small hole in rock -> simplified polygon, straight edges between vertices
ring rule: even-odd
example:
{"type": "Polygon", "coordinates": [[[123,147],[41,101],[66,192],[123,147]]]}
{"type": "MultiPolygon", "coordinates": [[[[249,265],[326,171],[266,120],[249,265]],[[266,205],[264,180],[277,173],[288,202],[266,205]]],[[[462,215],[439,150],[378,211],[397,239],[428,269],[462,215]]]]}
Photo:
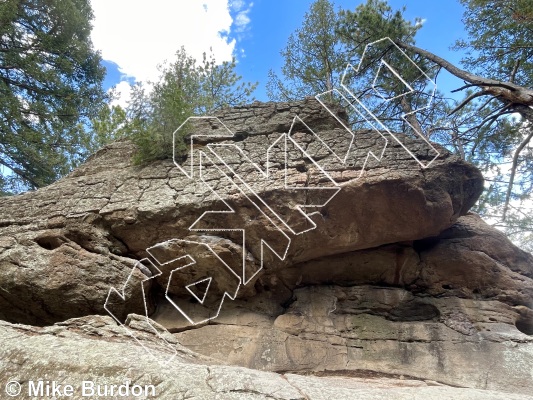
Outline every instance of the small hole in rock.
{"type": "Polygon", "coordinates": [[[443,284],[442,287],[443,289],[448,290],[452,289],[452,286],[448,284],[443,284]]]}
{"type": "Polygon", "coordinates": [[[391,310],[386,318],[393,321],[419,321],[430,320],[434,318],[438,318],[440,314],[439,310],[434,306],[430,304],[425,303],[421,301],[414,300],[414,301],[399,304],[399,305],[391,310]]]}
{"type": "Polygon", "coordinates": [[[520,316],[517,320],[515,324],[516,328],[521,332],[527,335],[533,335],[533,318],[527,318],[520,316]]]}
{"type": "Polygon", "coordinates": [[[35,239],[35,241],[38,245],[47,250],[53,250],[59,247],[66,241],[65,239],[61,237],[51,236],[43,236],[35,239]]]}

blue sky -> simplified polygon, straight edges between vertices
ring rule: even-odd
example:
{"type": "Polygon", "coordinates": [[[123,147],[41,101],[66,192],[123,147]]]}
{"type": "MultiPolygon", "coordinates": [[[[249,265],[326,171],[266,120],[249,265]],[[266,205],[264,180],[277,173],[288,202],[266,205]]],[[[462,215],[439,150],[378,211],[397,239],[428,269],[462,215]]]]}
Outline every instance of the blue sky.
{"type": "MultiPolygon", "coordinates": [[[[194,0],[190,1],[156,0],[150,2],[149,7],[137,0],[92,0],[95,15],[93,40],[96,48],[101,50],[108,72],[105,88],[119,84],[119,89],[126,89],[126,82],[157,80],[157,65],[166,59],[171,60],[174,52],[183,44],[189,53],[198,57],[211,46],[218,60],[223,60],[235,55],[238,61],[238,72],[247,81],[260,82],[255,94],[258,100],[267,101],[266,88],[269,69],[279,72],[283,62],[280,53],[291,33],[301,26],[304,16],[313,0],[194,0]]],[[[455,40],[465,36],[461,21],[463,9],[458,0],[434,1],[408,0],[388,0],[394,10],[406,6],[405,17],[411,21],[420,16],[425,22],[417,37],[417,44],[455,63],[459,62],[461,55],[449,49],[455,40]]],[[[461,84],[442,74],[437,82],[439,90],[447,92],[461,84]]],[[[362,2],[357,0],[336,0],[335,5],[344,9],[354,9],[362,2]]]]}

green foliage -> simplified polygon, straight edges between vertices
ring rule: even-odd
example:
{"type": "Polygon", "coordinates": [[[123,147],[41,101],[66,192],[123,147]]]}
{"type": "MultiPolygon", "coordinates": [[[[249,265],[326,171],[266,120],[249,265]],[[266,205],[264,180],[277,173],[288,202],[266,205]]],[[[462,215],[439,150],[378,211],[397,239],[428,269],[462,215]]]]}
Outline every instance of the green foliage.
{"type": "Polygon", "coordinates": [[[433,86],[429,83],[420,70],[431,78],[435,75],[435,65],[416,54],[399,49],[390,41],[401,41],[405,43],[413,44],[415,35],[422,26],[420,19],[415,19],[414,24],[403,17],[404,8],[394,11],[385,0],[367,0],[367,2],[356,7],[355,11],[340,10],[337,31],[339,37],[354,60],[353,64],[359,67],[358,74],[345,78],[345,83],[349,84],[352,91],[358,98],[364,98],[366,107],[390,129],[399,132],[412,133],[412,127],[422,134],[429,136],[438,118],[443,118],[443,104],[435,101],[432,108],[409,118],[410,127],[402,117],[428,104],[431,100],[433,86]],[[390,71],[382,65],[382,61],[386,61],[391,68],[399,73],[402,79],[415,90],[414,94],[404,95],[407,86],[390,71]],[[371,87],[377,88],[383,97],[392,99],[385,104],[371,87]],[[380,69],[379,80],[376,80],[375,72],[380,69]],[[390,40],[379,41],[387,36],[390,40]],[[366,46],[372,43],[371,47],[366,46]]]}
{"type": "Polygon", "coordinates": [[[310,9],[304,16],[302,27],[296,30],[289,38],[286,46],[281,52],[284,62],[282,69],[282,79],[273,71],[269,71],[269,81],[267,85],[267,92],[270,99],[277,101],[287,101],[301,99],[331,90],[339,84],[340,76],[346,65],[347,61],[344,50],[335,29],[338,17],[331,2],[327,0],[317,0],[311,4],[310,9]]]}
{"type": "Polygon", "coordinates": [[[100,55],[93,50],[90,38],[92,11],[88,0],[5,0],[0,3],[0,157],[1,191],[14,192],[47,185],[68,172],[87,156],[87,137],[83,124],[96,115],[105,96],[101,87],[105,71],[100,65],[100,55]]]}
{"type": "MultiPolygon", "coordinates": [[[[365,106],[392,130],[410,133],[412,127],[421,133],[430,132],[436,119],[442,118],[444,106],[434,107],[423,115],[419,115],[419,120],[413,117],[407,123],[403,116],[425,105],[430,101],[432,93],[424,90],[427,82],[402,51],[394,47],[390,41],[384,41],[373,45],[371,49],[366,49],[367,45],[387,36],[394,40],[398,39],[410,43],[414,43],[414,36],[421,26],[420,20],[416,20],[412,23],[404,19],[403,10],[395,11],[383,0],[370,0],[358,6],[354,11],[342,10],[335,12],[333,3],[327,0],[316,0],[310,7],[304,18],[302,26],[289,37],[286,47],[281,51],[284,61],[281,79],[271,70],[267,87],[269,97],[274,100],[294,100],[327,92],[340,87],[340,80],[344,75],[344,82],[358,98],[364,98],[365,106]],[[375,83],[375,73],[384,57],[395,70],[401,71],[402,78],[417,90],[416,94],[398,97],[406,91],[405,85],[386,68],[380,68],[380,81],[375,83]],[[348,62],[357,67],[366,48],[364,63],[356,74],[346,69],[348,62]],[[397,98],[386,103],[371,87],[379,87],[381,94],[388,98],[397,98]]],[[[353,129],[368,129],[367,119],[371,118],[364,109],[358,113],[348,108],[348,118],[353,129]]],[[[408,54],[429,77],[435,74],[434,65],[414,54],[408,54]]],[[[323,100],[346,106],[345,101],[331,91],[323,100]]]]}
{"type": "Polygon", "coordinates": [[[394,11],[385,0],[367,0],[367,2],[356,7],[355,11],[341,10],[339,14],[339,35],[346,44],[349,51],[360,55],[367,44],[378,40],[385,37],[389,37],[393,40],[400,40],[407,43],[414,43],[414,36],[422,26],[420,18],[415,20],[414,24],[407,20],[403,17],[404,7],[400,10],[394,11]]]}
{"type": "Polygon", "coordinates": [[[533,79],[533,64],[531,60],[533,53],[533,2],[529,0],[460,0],[466,10],[463,20],[469,40],[459,40],[454,48],[467,51],[467,55],[463,61],[464,65],[471,70],[484,76],[498,80],[509,81],[525,86],[531,86],[533,79]]]}
{"type": "Polygon", "coordinates": [[[118,105],[112,105],[104,104],[96,117],[92,119],[90,124],[92,129],[87,146],[91,154],[108,143],[122,138],[129,135],[126,111],[118,105]]]}
{"type": "Polygon", "coordinates": [[[131,100],[127,108],[125,124],[119,117],[119,124],[115,124],[115,137],[130,137],[139,148],[134,161],[140,164],[171,157],[174,151],[177,157],[185,155],[188,149],[186,143],[188,131],[184,126],[179,132],[179,136],[173,141],[173,133],[189,116],[210,114],[228,106],[235,106],[252,101],[252,93],[257,85],[240,81],[243,79],[235,72],[236,64],[235,60],[218,64],[212,54],[208,57],[204,52],[203,62],[199,64],[181,48],[176,54],[176,61],[160,67],[161,75],[158,82],[149,84],[153,87],[149,91],[142,83],[134,86],[131,100]]]}
{"type": "MultiPolygon", "coordinates": [[[[454,49],[465,50],[467,55],[463,60],[463,64],[472,71],[489,78],[516,83],[530,88],[533,81],[533,66],[531,59],[533,52],[533,3],[528,0],[460,0],[465,7],[465,14],[463,19],[468,36],[468,40],[459,40],[454,49]]],[[[512,104],[502,104],[500,99],[488,93],[481,96],[468,103],[468,107],[460,110],[460,115],[468,115],[471,122],[462,134],[465,142],[470,145],[473,160],[485,170],[491,168],[493,162],[500,163],[506,158],[510,157],[523,138],[526,131],[530,130],[531,122],[525,125],[528,116],[517,117],[512,104]]],[[[475,95],[476,91],[468,90],[465,94],[465,99],[475,95]]],[[[524,163],[529,159],[525,153],[524,163]]]]}
{"type": "MultiPolygon", "coordinates": [[[[131,103],[129,107],[130,119],[128,130],[131,138],[137,146],[138,150],[134,158],[135,162],[140,164],[159,159],[164,159],[172,156],[173,146],[173,133],[189,116],[193,115],[193,105],[191,101],[194,94],[187,85],[187,81],[192,77],[183,68],[191,59],[185,58],[178,61],[174,66],[174,71],[167,70],[163,75],[160,81],[154,85],[151,92],[147,94],[145,88],[140,84],[136,85],[133,90],[131,103]]],[[[178,153],[185,151],[184,141],[176,140],[178,153]]]]}
{"type": "MultiPolygon", "coordinates": [[[[385,0],[368,0],[353,10],[334,12],[332,3],[326,0],[318,0],[313,3],[301,28],[291,35],[282,53],[285,63],[282,70],[283,79],[270,72],[269,95],[273,100],[289,100],[317,94],[336,86],[345,66],[343,51],[347,54],[346,60],[359,68],[357,73],[348,73],[344,78],[344,82],[375,116],[392,130],[410,134],[411,127],[477,165],[483,171],[488,187],[475,209],[491,222],[500,227],[517,240],[533,239],[533,144],[533,102],[530,90],[533,79],[533,3],[529,0],[460,0],[465,7],[464,21],[468,39],[457,42],[455,48],[467,51],[463,63],[470,72],[466,72],[428,51],[416,48],[415,37],[422,27],[421,20],[408,21],[402,16],[405,9],[393,10],[385,0]],[[428,104],[432,93],[424,89],[425,79],[420,79],[420,71],[389,41],[373,43],[387,36],[400,46],[402,50],[430,78],[437,77],[441,67],[467,84],[457,90],[465,90],[464,101],[456,101],[436,92],[430,109],[414,114],[410,112],[428,104]],[[391,66],[417,93],[400,96],[405,91],[405,85],[383,66],[382,60],[391,66]],[[389,100],[385,104],[374,88],[389,100]],[[376,68],[380,68],[380,77],[374,81],[376,68]],[[360,65],[364,51],[364,62],[360,65]]],[[[365,120],[357,113],[349,113],[352,129],[364,128],[365,120]]]]}
{"type": "Polygon", "coordinates": [[[241,82],[242,78],[235,72],[236,66],[236,60],[233,58],[231,62],[225,61],[219,65],[212,54],[208,57],[204,52],[203,59],[203,63],[197,67],[197,84],[198,88],[194,111],[195,115],[206,115],[220,110],[225,107],[232,107],[248,103],[252,101],[252,94],[259,83],[241,82]]]}
{"type": "MultiPolygon", "coordinates": [[[[484,90],[465,92],[466,107],[460,109],[457,114],[470,120],[470,124],[465,126],[459,136],[465,144],[469,160],[475,163],[483,172],[488,185],[477,206],[477,211],[483,216],[505,230],[507,234],[525,244],[524,240],[532,237],[533,227],[532,215],[533,211],[533,146],[531,142],[531,130],[533,126],[533,113],[530,109],[531,105],[507,100],[484,90]],[[475,100],[466,101],[474,95],[475,100]]],[[[469,70],[485,77],[530,88],[533,81],[533,64],[531,60],[533,53],[533,3],[528,0],[460,0],[466,9],[463,20],[468,37],[455,43],[455,49],[467,51],[463,63],[469,70]]]]}

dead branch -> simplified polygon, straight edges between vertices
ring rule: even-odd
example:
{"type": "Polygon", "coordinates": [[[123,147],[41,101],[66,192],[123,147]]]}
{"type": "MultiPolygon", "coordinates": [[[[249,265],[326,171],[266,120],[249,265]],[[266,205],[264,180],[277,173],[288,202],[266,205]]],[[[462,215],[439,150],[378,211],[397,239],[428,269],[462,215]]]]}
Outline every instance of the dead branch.
{"type": "Polygon", "coordinates": [[[510,82],[514,83],[515,78],[518,71],[518,69],[520,65],[520,59],[516,60],[516,61],[510,76],[510,82]]]}
{"type": "Polygon", "coordinates": [[[462,79],[470,84],[464,87],[477,86],[484,89],[489,94],[501,100],[511,103],[521,104],[530,106],[533,105],[533,89],[531,89],[517,85],[511,82],[504,82],[482,77],[471,73],[461,69],[444,59],[430,52],[408,44],[398,41],[394,42],[400,47],[418,54],[436,63],[458,78],[462,79]]]}
{"type": "Polygon", "coordinates": [[[470,95],[464,100],[448,114],[449,117],[461,109],[465,106],[471,101],[476,98],[479,97],[483,96],[487,94],[487,92],[482,90],[482,91],[477,92],[470,95]]]}
{"type": "Polygon", "coordinates": [[[520,153],[523,149],[530,141],[533,137],[533,129],[531,129],[528,135],[520,144],[515,151],[513,157],[511,172],[510,178],[507,190],[506,197],[503,210],[502,221],[505,221],[507,212],[509,208],[509,204],[512,192],[512,189],[514,182],[516,171],[518,164],[518,160],[520,153]]]}

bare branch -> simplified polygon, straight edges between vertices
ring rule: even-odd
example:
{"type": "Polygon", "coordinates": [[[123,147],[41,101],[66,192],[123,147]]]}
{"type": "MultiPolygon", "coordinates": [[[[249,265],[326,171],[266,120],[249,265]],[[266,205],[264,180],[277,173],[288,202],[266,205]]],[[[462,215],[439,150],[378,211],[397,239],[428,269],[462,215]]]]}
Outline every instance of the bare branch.
{"type": "MultiPolygon", "coordinates": [[[[490,122],[487,128],[491,126],[498,118],[504,115],[511,114],[515,111],[511,108],[511,104],[508,104],[496,110],[487,117],[477,125],[463,132],[463,135],[480,128],[487,123],[490,122]]],[[[473,155],[475,150],[476,146],[474,146],[471,151],[473,155]]]]}
{"type": "Polygon", "coordinates": [[[474,93],[469,96],[464,100],[448,114],[449,117],[461,109],[465,106],[471,101],[476,98],[487,94],[487,92],[485,91],[481,91],[474,93]]]}
{"type": "Polygon", "coordinates": [[[463,86],[453,90],[451,90],[451,93],[455,93],[471,87],[478,86],[475,84],[469,84],[471,83],[467,84],[463,86]]]}
{"type": "Polygon", "coordinates": [[[477,127],[478,128],[479,128],[485,124],[490,121],[489,128],[496,120],[496,119],[503,115],[505,115],[513,112],[509,110],[510,106],[511,105],[506,105],[502,107],[501,107],[493,112],[493,113],[484,119],[477,127]]]}
{"type": "Polygon", "coordinates": [[[404,111],[404,117],[406,121],[410,124],[413,130],[417,133],[421,135],[424,135],[422,128],[418,120],[414,114],[411,105],[407,100],[405,96],[402,96],[401,103],[402,110],[404,111]]]}
{"type": "Polygon", "coordinates": [[[518,160],[520,153],[523,149],[530,141],[533,137],[533,130],[532,128],[529,134],[520,144],[514,152],[512,165],[510,178],[507,190],[506,197],[503,210],[502,221],[505,221],[508,209],[509,209],[509,204],[512,192],[512,189],[514,182],[516,171],[518,164],[518,160]]]}
{"type": "Polygon", "coordinates": [[[531,89],[517,85],[511,82],[503,82],[487,78],[484,78],[461,69],[444,59],[430,52],[408,44],[398,41],[394,42],[400,47],[418,54],[434,62],[442,67],[452,74],[474,86],[480,87],[487,91],[490,95],[497,97],[502,101],[506,101],[512,103],[528,105],[533,105],[533,89],[531,89]]]}
{"type": "Polygon", "coordinates": [[[514,66],[510,76],[510,82],[514,83],[515,78],[518,71],[518,69],[520,65],[520,59],[517,59],[514,66]]]}

